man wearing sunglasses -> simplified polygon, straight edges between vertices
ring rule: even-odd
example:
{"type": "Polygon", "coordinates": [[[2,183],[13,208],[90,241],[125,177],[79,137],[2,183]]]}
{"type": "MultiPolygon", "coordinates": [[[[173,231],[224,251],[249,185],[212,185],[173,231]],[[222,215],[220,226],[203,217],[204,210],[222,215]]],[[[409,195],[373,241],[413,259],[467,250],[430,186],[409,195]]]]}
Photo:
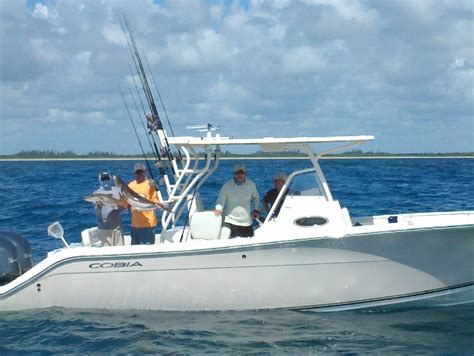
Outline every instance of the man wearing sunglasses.
{"type": "Polygon", "coordinates": [[[225,226],[231,230],[230,238],[237,237],[251,237],[254,235],[252,225],[253,219],[257,219],[259,216],[260,197],[254,182],[247,178],[247,170],[244,165],[239,164],[234,167],[234,175],[233,179],[224,184],[219,193],[214,212],[217,215],[224,215],[224,220],[225,226]],[[251,204],[253,204],[253,212],[251,209],[251,204]]]}
{"type": "MultiPolygon", "coordinates": [[[[131,245],[146,244],[155,244],[155,232],[154,230],[158,223],[155,212],[154,210],[140,211],[132,208],[131,237],[131,245]]],[[[129,183],[129,188],[145,198],[155,203],[159,203],[157,196],[157,192],[156,183],[152,180],[147,178],[145,166],[141,163],[136,163],[134,166],[134,170],[135,180],[129,183]]]]}
{"type": "MultiPolygon", "coordinates": [[[[124,245],[122,224],[120,216],[120,211],[124,209],[124,205],[110,205],[102,203],[96,203],[95,206],[96,214],[98,221],[98,237],[104,246],[111,246],[124,245]]],[[[93,194],[104,194],[109,195],[117,200],[121,200],[120,191],[116,186],[114,186],[111,174],[107,171],[103,171],[99,173],[99,179],[100,187],[93,194]]]]}

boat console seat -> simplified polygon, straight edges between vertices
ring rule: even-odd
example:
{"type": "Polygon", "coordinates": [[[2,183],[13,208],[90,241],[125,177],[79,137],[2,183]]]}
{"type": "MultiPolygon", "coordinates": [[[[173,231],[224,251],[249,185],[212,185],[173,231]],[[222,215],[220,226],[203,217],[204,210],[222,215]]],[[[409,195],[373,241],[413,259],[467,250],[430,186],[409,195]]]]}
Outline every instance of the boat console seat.
{"type": "Polygon", "coordinates": [[[195,239],[216,240],[217,239],[228,238],[230,235],[230,231],[228,228],[222,227],[222,216],[216,216],[213,211],[203,211],[201,212],[196,212],[192,215],[190,223],[190,229],[192,238],[195,239]],[[227,235],[227,230],[226,232],[225,229],[229,230],[227,235]]]}
{"type": "MultiPolygon", "coordinates": [[[[98,247],[102,245],[98,237],[98,227],[93,227],[83,230],[81,233],[82,245],[85,246],[93,246],[98,247]]],[[[131,245],[131,236],[129,235],[124,235],[124,245],[131,245]]]]}
{"type": "Polygon", "coordinates": [[[91,246],[99,242],[100,241],[98,237],[98,227],[92,227],[94,228],[89,228],[82,231],[81,234],[82,242],[83,246],[91,246]]]}

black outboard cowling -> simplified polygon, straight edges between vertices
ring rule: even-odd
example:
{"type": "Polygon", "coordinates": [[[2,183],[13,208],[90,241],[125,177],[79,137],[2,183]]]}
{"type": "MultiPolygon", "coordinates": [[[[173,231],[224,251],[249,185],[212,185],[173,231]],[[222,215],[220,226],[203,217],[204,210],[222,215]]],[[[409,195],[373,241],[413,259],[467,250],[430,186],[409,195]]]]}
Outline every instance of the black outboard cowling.
{"type": "Polygon", "coordinates": [[[9,240],[5,238],[0,237],[0,286],[10,282],[21,274],[21,270],[20,265],[17,258],[17,251],[15,245],[9,240]]]}
{"type": "Polygon", "coordinates": [[[17,258],[20,266],[21,274],[25,273],[25,272],[33,267],[32,252],[30,243],[21,235],[14,232],[4,231],[0,231],[0,239],[5,239],[10,241],[15,247],[17,254],[17,258]]]}

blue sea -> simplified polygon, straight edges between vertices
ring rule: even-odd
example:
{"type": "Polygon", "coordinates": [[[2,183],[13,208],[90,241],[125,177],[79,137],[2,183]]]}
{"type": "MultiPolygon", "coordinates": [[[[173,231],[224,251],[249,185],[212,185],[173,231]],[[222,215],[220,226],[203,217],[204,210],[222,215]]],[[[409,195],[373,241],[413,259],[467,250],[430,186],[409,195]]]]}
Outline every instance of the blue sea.
{"type": "MultiPolygon", "coordinates": [[[[405,309],[380,308],[368,310],[326,313],[287,311],[205,312],[180,312],[52,309],[0,314],[0,354],[21,353],[77,353],[137,354],[146,353],[196,354],[210,353],[267,354],[318,354],[322,353],[361,354],[474,354],[474,305],[456,307],[405,309]]],[[[321,164],[335,198],[348,208],[353,217],[368,215],[419,212],[474,210],[474,159],[392,159],[356,160],[323,160],[321,164]]],[[[1,186],[0,229],[18,232],[31,241],[35,262],[42,260],[49,250],[60,247],[62,243],[47,236],[46,229],[51,222],[60,221],[64,227],[66,240],[79,243],[81,230],[95,225],[95,216],[91,205],[83,201],[83,197],[98,188],[98,172],[105,169],[127,181],[133,178],[132,171],[133,161],[47,161],[43,162],[0,162],[1,186]]],[[[297,169],[309,167],[309,162],[301,160],[245,160],[250,178],[255,181],[262,196],[272,185],[272,175],[278,172],[289,173],[297,169]]],[[[236,161],[223,161],[219,170],[202,189],[202,197],[207,209],[212,208],[220,186],[232,176],[232,168],[236,161]]],[[[130,226],[130,217],[124,213],[123,217],[126,233],[130,226]]]]}

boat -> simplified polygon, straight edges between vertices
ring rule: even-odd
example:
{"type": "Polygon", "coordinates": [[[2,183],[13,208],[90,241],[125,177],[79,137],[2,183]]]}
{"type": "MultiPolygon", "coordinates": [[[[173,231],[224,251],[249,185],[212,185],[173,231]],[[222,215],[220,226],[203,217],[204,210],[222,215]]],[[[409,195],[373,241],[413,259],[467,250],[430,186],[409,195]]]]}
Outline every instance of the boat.
{"type": "Polygon", "coordinates": [[[474,301],[474,211],[399,214],[352,218],[347,208],[334,199],[319,162],[324,155],[347,149],[375,139],[370,135],[356,136],[238,139],[222,136],[209,125],[201,136],[167,137],[168,143],[181,153],[182,159],[169,161],[169,174],[164,176],[163,183],[166,188],[166,201],[175,203],[161,215],[161,230],[154,245],[130,245],[130,237],[126,236],[124,246],[102,246],[98,243],[96,226],[82,231],[80,244],[68,244],[60,224],[50,225],[50,234],[63,240],[64,246],[48,253],[46,258],[17,276],[0,288],[0,311],[14,311],[49,307],[164,310],[177,311],[292,309],[318,311],[335,311],[364,308],[416,305],[428,306],[470,303],[474,301]],[[256,230],[253,238],[229,238],[220,218],[205,210],[200,197],[200,189],[219,166],[222,147],[229,145],[258,145],[264,152],[282,152],[288,150],[299,150],[307,155],[310,168],[297,170],[290,174],[269,214],[256,230]],[[313,150],[314,144],[329,147],[317,153],[313,150]],[[273,214],[273,209],[281,203],[279,215],[273,214]]]}
{"type": "MultiPolygon", "coordinates": [[[[369,135],[328,137],[258,138],[240,139],[221,136],[220,130],[212,125],[194,126],[199,135],[176,137],[164,109],[172,136],[168,135],[158,112],[143,63],[132,32],[127,17],[123,16],[121,24],[136,70],[132,77],[138,76],[149,111],[148,115],[140,98],[148,129],[148,138],[161,179],[160,200],[169,206],[161,217],[161,230],[152,245],[130,245],[130,236],[125,236],[125,246],[102,246],[97,236],[97,227],[87,227],[81,234],[81,243],[69,244],[64,236],[64,230],[58,222],[48,226],[48,234],[61,240],[64,246],[48,253],[45,259],[33,266],[29,243],[21,236],[12,232],[0,232],[0,311],[14,311],[49,307],[166,310],[176,311],[289,309],[325,311],[407,305],[453,305],[474,302],[474,211],[401,214],[361,217],[351,217],[349,210],[334,199],[319,162],[323,156],[355,147],[375,138],[369,135]],[[206,210],[200,196],[200,189],[219,167],[222,146],[258,145],[262,151],[275,153],[298,149],[308,157],[309,167],[291,172],[264,222],[259,222],[253,238],[229,238],[229,230],[212,210],[206,210]],[[315,145],[325,148],[314,150],[315,145]]],[[[142,145],[124,93],[120,87],[124,103],[151,175],[152,170],[142,145]]]]}

